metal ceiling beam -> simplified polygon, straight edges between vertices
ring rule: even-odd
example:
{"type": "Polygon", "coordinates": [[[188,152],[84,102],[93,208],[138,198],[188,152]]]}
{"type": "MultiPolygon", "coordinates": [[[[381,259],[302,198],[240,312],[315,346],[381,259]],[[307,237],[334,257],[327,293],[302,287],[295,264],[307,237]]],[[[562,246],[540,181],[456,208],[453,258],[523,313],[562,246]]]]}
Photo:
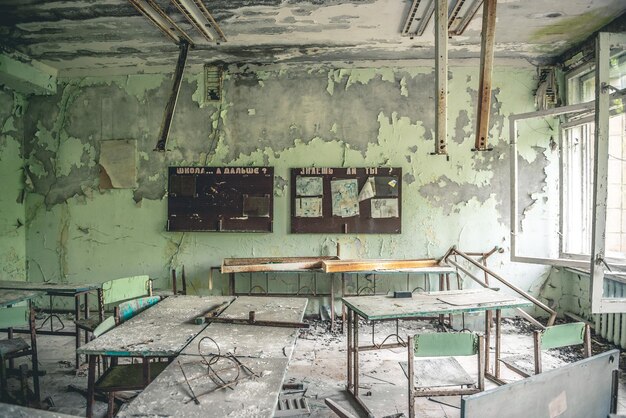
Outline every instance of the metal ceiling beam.
{"type": "Polygon", "coordinates": [[[436,63],[435,67],[436,85],[436,107],[435,130],[435,149],[433,154],[438,155],[447,155],[447,89],[448,67],[448,56],[447,52],[448,32],[447,22],[448,10],[448,0],[435,0],[437,11],[435,14],[435,47],[436,63]]]}
{"type": "Polygon", "coordinates": [[[131,4],[169,38],[177,44],[178,44],[183,40],[193,47],[194,45],[193,41],[153,0],[128,0],[131,4]]]}
{"type": "Polygon", "coordinates": [[[483,5],[483,17],[482,26],[479,94],[477,112],[477,121],[475,145],[474,151],[486,151],[491,150],[488,146],[489,125],[491,106],[491,94],[492,76],[496,15],[496,6],[497,0],[484,0],[483,5]]]}
{"type": "Polygon", "coordinates": [[[174,76],[171,94],[166,106],[158,140],[154,151],[166,151],[166,146],[177,101],[179,93],[187,57],[189,46],[188,42],[180,42],[180,50],[174,76]]]}
{"type": "Polygon", "coordinates": [[[187,21],[193,25],[204,38],[210,42],[214,41],[214,35],[209,28],[212,28],[222,41],[226,41],[226,37],[215,20],[205,7],[201,0],[170,0],[172,4],[174,4],[187,20],[187,21]]]}

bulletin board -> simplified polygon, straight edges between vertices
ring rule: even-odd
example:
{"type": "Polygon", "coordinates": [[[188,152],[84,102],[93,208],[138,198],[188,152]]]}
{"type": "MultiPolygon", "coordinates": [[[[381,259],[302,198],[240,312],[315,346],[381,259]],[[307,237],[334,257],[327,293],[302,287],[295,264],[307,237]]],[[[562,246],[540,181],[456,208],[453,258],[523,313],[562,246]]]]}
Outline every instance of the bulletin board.
{"type": "Polygon", "coordinates": [[[380,167],[368,168],[291,168],[291,233],[340,233],[347,234],[358,233],[397,234],[401,233],[401,168],[380,167]]]}
{"type": "Polygon", "coordinates": [[[168,214],[167,231],[173,231],[258,232],[271,232],[273,224],[273,167],[169,167],[168,178],[168,214]]]}

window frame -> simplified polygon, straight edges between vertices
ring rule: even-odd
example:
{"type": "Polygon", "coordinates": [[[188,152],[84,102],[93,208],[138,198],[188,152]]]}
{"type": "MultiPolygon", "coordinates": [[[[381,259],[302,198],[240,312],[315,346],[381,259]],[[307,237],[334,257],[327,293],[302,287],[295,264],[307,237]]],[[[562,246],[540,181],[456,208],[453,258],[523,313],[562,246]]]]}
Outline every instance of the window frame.
{"type": "MultiPolygon", "coordinates": [[[[604,256],[605,252],[609,147],[609,128],[611,89],[609,85],[610,46],[620,46],[626,50],[626,34],[600,32],[596,39],[595,65],[591,62],[568,76],[582,75],[595,67],[595,100],[546,110],[513,115],[509,116],[509,133],[511,162],[510,166],[511,186],[510,204],[511,234],[511,261],[565,267],[588,269],[590,273],[590,296],[592,313],[611,313],[626,312],[626,298],[604,298],[605,268],[610,260],[604,256]],[[589,116],[580,120],[580,125],[594,120],[594,144],[592,212],[591,255],[563,253],[563,237],[559,238],[559,256],[555,258],[530,257],[521,255],[515,238],[519,233],[518,172],[517,123],[523,120],[551,116],[553,117],[582,112],[594,112],[593,119],[589,116]]],[[[560,211],[559,218],[559,233],[563,234],[563,153],[560,157],[559,202],[560,211]]],[[[562,127],[559,125],[559,145],[562,145],[562,127]]],[[[571,88],[568,81],[567,88],[571,88]]]]}

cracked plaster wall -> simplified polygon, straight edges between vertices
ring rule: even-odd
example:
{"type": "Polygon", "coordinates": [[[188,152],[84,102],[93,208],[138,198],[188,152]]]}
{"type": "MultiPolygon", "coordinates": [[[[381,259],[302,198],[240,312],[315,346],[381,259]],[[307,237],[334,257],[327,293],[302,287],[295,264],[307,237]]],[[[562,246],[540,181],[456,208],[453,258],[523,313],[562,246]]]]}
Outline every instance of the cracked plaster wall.
{"type": "Polygon", "coordinates": [[[25,207],[22,200],[23,192],[23,162],[21,154],[23,112],[25,104],[22,96],[11,91],[0,87],[0,176],[2,183],[0,198],[0,280],[26,280],[26,249],[25,244],[26,230],[24,226],[25,220],[25,207]]]}
{"type": "MultiPolygon", "coordinates": [[[[533,110],[534,67],[503,67],[495,69],[491,129],[493,152],[472,153],[479,65],[454,67],[449,74],[449,159],[433,156],[434,112],[432,68],[375,68],[330,70],[319,68],[257,69],[233,67],[226,73],[223,104],[202,103],[202,71],[189,71],[183,81],[166,154],[153,151],[171,83],[169,75],[145,75],[63,80],[55,96],[30,98],[24,121],[24,151],[26,182],[31,185],[26,198],[26,246],[29,280],[100,281],[127,275],[149,274],[165,286],[170,270],[184,265],[192,293],[219,293],[226,290],[225,277],[208,271],[226,257],[291,256],[335,254],[337,243],[341,243],[342,257],[381,258],[440,257],[452,244],[468,251],[487,251],[497,244],[506,250],[490,259],[490,265],[521,287],[537,293],[549,268],[509,263],[509,194],[508,115],[533,110]],[[401,166],[404,172],[402,235],[302,235],[289,233],[289,201],[287,181],[290,167],[311,166],[381,166],[401,166]],[[274,234],[166,233],[166,168],[171,165],[266,165],[276,167],[274,234]],[[98,162],[100,140],[136,139],[138,146],[138,187],[134,190],[98,190],[98,162]]],[[[534,185],[527,203],[537,210],[523,213],[526,218],[539,217],[548,200],[552,156],[545,135],[527,135],[520,142],[522,180],[534,185]]],[[[297,291],[292,277],[270,276],[270,288],[275,291],[297,291]]],[[[318,291],[328,289],[328,279],[319,276],[318,291]]],[[[395,286],[393,279],[380,284],[378,290],[395,286]]],[[[265,276],[250,279],[264,286],[265,276]]],[[[237,286],[247,287],[247,280],[241,280],[237,286]]]]}

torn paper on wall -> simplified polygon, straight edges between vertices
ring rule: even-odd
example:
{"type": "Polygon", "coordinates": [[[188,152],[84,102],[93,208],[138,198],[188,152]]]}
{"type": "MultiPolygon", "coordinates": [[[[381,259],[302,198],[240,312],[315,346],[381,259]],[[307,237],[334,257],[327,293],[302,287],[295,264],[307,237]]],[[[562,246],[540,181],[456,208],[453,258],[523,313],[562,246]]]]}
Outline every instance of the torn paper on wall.
{"type": "Polygon", "coordinates": [[[296,195],[301,196],[319,196],[323,195],[323,177],[310,177],[296,176],[296,195]]]}
{"type": "Polygon", "coordinates": [[[372,199],[371,204],[371,217],[375,219],[386,218],[394,218],[399,217],[398,199],[372,199]]]}
{"type": "Polygon", "coordinates": [[[375,181],[373,177],[368,177],[366,181],[359,194],[358,198],[359,202],[372,198],[376,195],[376,192],[375,181]]]}
{"type": "Polygon", "coordinates": [[[307,217],[311,218],[322,217],[322,198],[318,197],[305,197],[301,198],[296,198],[295,203],[295,217],[307,217]]]}
{"type": "Polygon", "coordinates": [[[136,140],[108,140],[100,142],[100,154],[99,163],[101,168],[100,177],[100,189],[131,189],[137,187],[136,147],[136,140]]]}
{"type": "Polygon", "coordinates": [[[332,207],[332,216],[347,217],[359,216],[358,187],[358,183],[356,179],[343,179],[341,180],[335,180],[331,181],[332,207]]]}

